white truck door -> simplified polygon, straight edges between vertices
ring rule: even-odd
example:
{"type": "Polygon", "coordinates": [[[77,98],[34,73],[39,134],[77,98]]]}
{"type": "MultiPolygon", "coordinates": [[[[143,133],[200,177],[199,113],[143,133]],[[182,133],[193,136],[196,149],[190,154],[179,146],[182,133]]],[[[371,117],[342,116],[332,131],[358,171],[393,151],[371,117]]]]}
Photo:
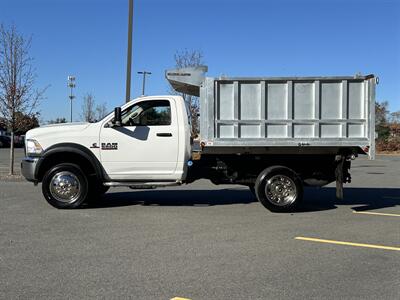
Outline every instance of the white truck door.
{"type": "Polygon", "coordinates": [[[174,175],[177,167],[178,150],[178,131],[177,110],[175,101],[172,97],[171,99],[149,100],[149,99],[136,102],[122,111],[122,126],[114,128],[104,125],[100,133],[100,145],[101,161],[106,173],[111,179],[132,180],[145,180],[147,179],[164,180],[174,179],[174,175]]]}

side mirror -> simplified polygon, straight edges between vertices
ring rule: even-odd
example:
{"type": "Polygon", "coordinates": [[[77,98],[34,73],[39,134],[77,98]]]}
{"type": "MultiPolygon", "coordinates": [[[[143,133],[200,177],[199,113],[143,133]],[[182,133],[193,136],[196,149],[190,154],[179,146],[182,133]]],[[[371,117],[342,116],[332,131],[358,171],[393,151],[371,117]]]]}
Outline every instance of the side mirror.
{"type": "Polygon", "coordinates": [[[116,127],[120,127],[122,123],[121,111],[121,107],[115,107],[114,112],[114,116],[113,125],[116,127]]]}

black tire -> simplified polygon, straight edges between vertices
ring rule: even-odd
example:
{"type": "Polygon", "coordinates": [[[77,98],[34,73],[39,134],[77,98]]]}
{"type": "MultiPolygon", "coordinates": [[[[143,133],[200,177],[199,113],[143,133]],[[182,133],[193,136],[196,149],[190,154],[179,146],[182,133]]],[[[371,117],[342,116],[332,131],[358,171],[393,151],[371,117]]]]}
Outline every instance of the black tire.
{"type": "MultiPolygon", "coordinates": [[[[48,203],[54,207],[61,209],[66,209],[77,208],[86,201],[88,195],[89,187],[87,177],[80,167],[74,164],[68,163],[62,163],[53,167],[45,173],[42,183],[42,192],[48,203]],[[69,193],[75,196],[70,199],[61,199],[63,196],[68,197],[68,193],[65,195],[61,195],[64,191],[63,189],[65,185],[72,182],[72,190],[76,193],[69,193]]],[[[71,188],[67,186],[66,189],[71,188]]]]}
{"type": "Polygon", "coordinates": [[[262,204],[263,206],[272,211],[277,212],[289,212],[294,210],[302,200],[303,194],[303,188],[301,180],[293,170],[283,166],[274,166],[267,168],[260,173],[255,184],[255,191],[257,198],[262,204]],[[267,189],[271,189],[270,193],[267,189]]]}

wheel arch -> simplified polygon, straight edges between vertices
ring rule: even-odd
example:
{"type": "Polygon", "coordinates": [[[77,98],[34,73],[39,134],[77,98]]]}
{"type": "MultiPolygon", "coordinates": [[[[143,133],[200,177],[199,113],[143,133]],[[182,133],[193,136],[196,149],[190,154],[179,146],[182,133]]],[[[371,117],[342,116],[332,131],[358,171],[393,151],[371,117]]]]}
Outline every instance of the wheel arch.
{"type": "Polygon", "coordinates": [[[88,176],[92,175],[96,176],[97,180],[103,181],[104,175],[103,169],[100,162],[94,154],[90,150],[83,146],[79,144],[71,143],[59,143],[52,146],[45,150],[38,162],[35,172],[35,177],[39,182],[42,181],[44,175],[46,171],[53,166],[59,163],[75,163],[79,165],[84,171],[88,176]]]}

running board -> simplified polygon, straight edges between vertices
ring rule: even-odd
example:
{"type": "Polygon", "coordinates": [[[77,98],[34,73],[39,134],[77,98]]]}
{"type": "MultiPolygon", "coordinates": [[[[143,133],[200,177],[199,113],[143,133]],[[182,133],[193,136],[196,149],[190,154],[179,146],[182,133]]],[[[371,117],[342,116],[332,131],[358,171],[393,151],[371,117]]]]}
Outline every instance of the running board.
{"type": "Polygon", "coordinates": [[[104,186],[115,187],[128,187],[132,189],[154,189],[158,187],[162,187],[173,186],[181,185],[181,182],[107,182],[103,183],[104,186]]]}

